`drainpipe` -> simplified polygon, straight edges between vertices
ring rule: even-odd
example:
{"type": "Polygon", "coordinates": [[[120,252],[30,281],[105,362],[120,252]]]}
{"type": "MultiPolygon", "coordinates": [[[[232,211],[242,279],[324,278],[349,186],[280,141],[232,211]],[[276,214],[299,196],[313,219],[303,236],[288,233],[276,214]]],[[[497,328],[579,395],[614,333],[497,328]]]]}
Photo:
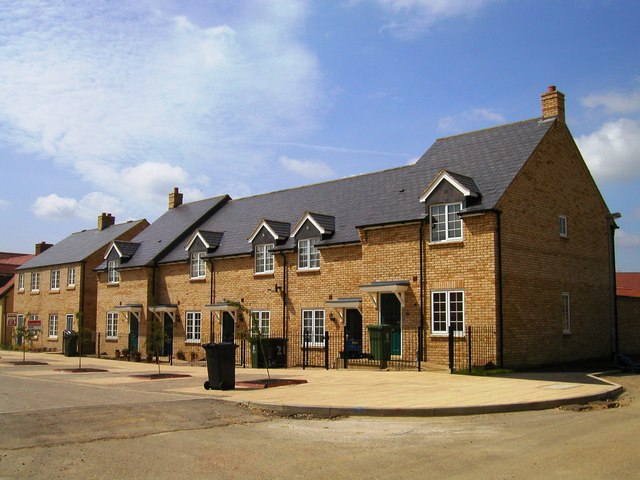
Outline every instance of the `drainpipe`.
{"type": "Polygon", "coordinates": [[[419,230],[419,260],[420,264],[419,268],[420,282],[420,323],[418,335],[418,371],[421,371],[421,365],[423,354],[427,354],[425,350],[423,353],[424,345],[424,303],[425,291],[424,252],[424,226],[427,219],[426,216],[421,219],[419,230]]]}
{"type": "Polygon", "coordinates": [[[504,365],[504,342],[503,311],[503,283],[502,260],[501,224],[501,212],[496,209],[496,264],[497,286],[497,303],[496,307],[497,311],[498,343],[498,351],[499,357],[498,364],[501,369],[504,365]]]}
{"type": "Polygon", "coordinates": [[[282,316],[283,332],[284,338],[288,338],[287,324],[286,319],[287,319],[286,314],[287,292],[288,285],[287,284],[287,262],[285,252],[281,251],[283,262],[283,272],[281,296],[282,298],[282,307],[283,309],[282,316]]]}
{"type": "Polygon", "coordinates": [[[614,360],[616,360],[619,353],[619,332],[618,325],[617,302],[617,287],[616,270],[615,247],[615,231],[618,227],[615,222],[615,220],[621,218],[621,213],[613,213],[608,216],[609,232],[608,238],[609,250],[609,258],[610,286],[611,318],[613,341],[613,348],[614,360]]]}
{"type": "MultiPolygon", "coordinates": [[[[213,259],[209,259],[209,263],[211,268],[210,296],[210,304],[213,304],[214,302],[216,291],[215,289],[216,285],[216,273],[214,267],[213,259]]],[[[211,334],[210,342],[213,343],[214,341],[214,322],[213,320],[214,312],[210,310],[210,336],[211,334]]]]}

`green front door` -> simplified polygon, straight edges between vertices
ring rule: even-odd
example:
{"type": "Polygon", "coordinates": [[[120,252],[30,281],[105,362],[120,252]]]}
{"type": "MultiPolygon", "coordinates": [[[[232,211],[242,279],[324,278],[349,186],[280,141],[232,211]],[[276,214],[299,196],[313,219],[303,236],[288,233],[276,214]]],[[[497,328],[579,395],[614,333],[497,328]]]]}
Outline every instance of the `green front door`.
{"type": "Polygon", "coordinates": [[[139,322],[138,313],[134,312],[129,312],[129,336],[128,347],[130,352],[138,351],[139,322]]]}
{"type": "Polygon", "coordinates": [[[401,305],[397,296],[392,293],[381,293],[379,302],[380,310],[380,323],[393,326],[393,330],[391,336],[391,355],[401,355],[401,305]]]}

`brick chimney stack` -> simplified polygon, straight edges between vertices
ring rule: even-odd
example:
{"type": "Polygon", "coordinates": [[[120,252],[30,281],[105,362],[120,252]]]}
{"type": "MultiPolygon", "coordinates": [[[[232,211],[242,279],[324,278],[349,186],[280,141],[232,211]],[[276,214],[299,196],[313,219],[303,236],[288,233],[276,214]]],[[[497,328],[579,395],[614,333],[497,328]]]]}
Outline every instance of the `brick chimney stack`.
{"type": "Polygon", "coordinates": [[[54,245],[50,244],[49,244],[43,241],[42,242],[35,244],[35,255],[38,255],[54,245]]]}
{"type": "Polygon", "coordinates": [[[553,118],[557,118],[560,122],[565,123],[565,95],[562,93],[556,90],[556,86],[549,86],[546,92],[541,95],[542,105],[542,116],[544,119],[553,118]]]}
{"type": "Polygon", "coordinates": [[[172,209],[177,207],[181,205],[183,201],[183,194],[178,192],[179,191],[178,187],[174,187],[173,191],[169,195],[169,209],[172,209]]]}
{"type": "Polygon", "coordinates": [[[97,228],[101,231],[115,224],[115,217],[112,216],[111,213],[106,213],[102,212],[98,217],[98,221],[97,228]]]}

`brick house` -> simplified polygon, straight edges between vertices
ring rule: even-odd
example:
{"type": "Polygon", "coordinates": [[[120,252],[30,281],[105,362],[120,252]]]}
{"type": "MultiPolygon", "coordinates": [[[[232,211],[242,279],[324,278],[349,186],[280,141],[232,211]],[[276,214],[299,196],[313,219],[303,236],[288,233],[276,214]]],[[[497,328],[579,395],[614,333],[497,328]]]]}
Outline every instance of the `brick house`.
{"type": "Polygon", "coordinates": [[[15,280],[15,269],[33,257],[34,255],[17,253],[0,252],[0,345],[11,345],[13,336],[14,328],[17,323],[17,318],[14,313],[13,299],[15,280]]]}
{"type": "MultiPolygon", "coordinates": [[[[449,331],[455,331],[457,344],[467,342],[468,327],[491,329],[491,360],[514,368],[611,355],[613,346],[612,236],[615,224],[565,124],[564,95],[551,86],[542,96],[542,117],[437,140],[415,164],[348,178],[239,199],[220,197],[208,200],[210,207],[187,228],[169,221],[173,208],[130,243],[113,242],[98,279],[98,330],[107,337],[107,354],[130,345],[128,325],[133,314],[136,344],[140,349],[149,326],[142,319],[151,315],[163,322],[169,337],[166,355],[198,347],[205,341],[239,340],[239,332],[258,329],[268,336],[288,338],[288,365],[292,365],[305,333],[319,353],[325,334],[340,338],[345,330],[355,354],[370,350],[368,325],[390,325],[392,357],[401,361],[424,361],[447,364],[449,331]],[[165,247],[151,255],[146,246],[158,241],[165,247]]],[[[201,201],[179,207],[194,210],[201,201]]]]}
{"type": "Polygon", "coordinates": [[[26,321],[34,329],[41,332],[33,343],[33,347],[63,351],[63,330],[78,330],[80,326],[95,332],[96,320],[97,274],[94,270],[102,261],[106,247],[116,239],[128,240],[148,226],[148,222],[144,220],[131,221],[115,225],[115,216],[103,213],[98,217],[98,228],[74,233],[54,245],[50,245],[43,243],[36,245],[36,256],[16,269],[16,287],[14,293],[14,307],[19,325],[26,321]],[[79,325],[78,313],[81,313],[82,325],[79,325]]]}
{"type": "Polygon", "coordinates": [[[618,339],[620,353],[630,355],[640,355],[640,272],[621,272],[616,274],[617,309],[618,327],[617,331],[619,332],[618,339]]]}

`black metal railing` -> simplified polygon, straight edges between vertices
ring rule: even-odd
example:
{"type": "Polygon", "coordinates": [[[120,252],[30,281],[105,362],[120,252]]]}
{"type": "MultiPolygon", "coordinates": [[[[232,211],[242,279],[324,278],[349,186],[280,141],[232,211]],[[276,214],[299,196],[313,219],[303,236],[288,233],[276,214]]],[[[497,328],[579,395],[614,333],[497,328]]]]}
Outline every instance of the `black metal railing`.
{"type": "Polygon", "coordinates": [[[449,333],[449,367],[452,373],[463,370],[473,374],[474,369],[483,368],[494,368],[497,364],[497,338],[496,327],[489,325],[475,325],[473,326],[468,326],[464,332],[451,330],[449,333]]]}

